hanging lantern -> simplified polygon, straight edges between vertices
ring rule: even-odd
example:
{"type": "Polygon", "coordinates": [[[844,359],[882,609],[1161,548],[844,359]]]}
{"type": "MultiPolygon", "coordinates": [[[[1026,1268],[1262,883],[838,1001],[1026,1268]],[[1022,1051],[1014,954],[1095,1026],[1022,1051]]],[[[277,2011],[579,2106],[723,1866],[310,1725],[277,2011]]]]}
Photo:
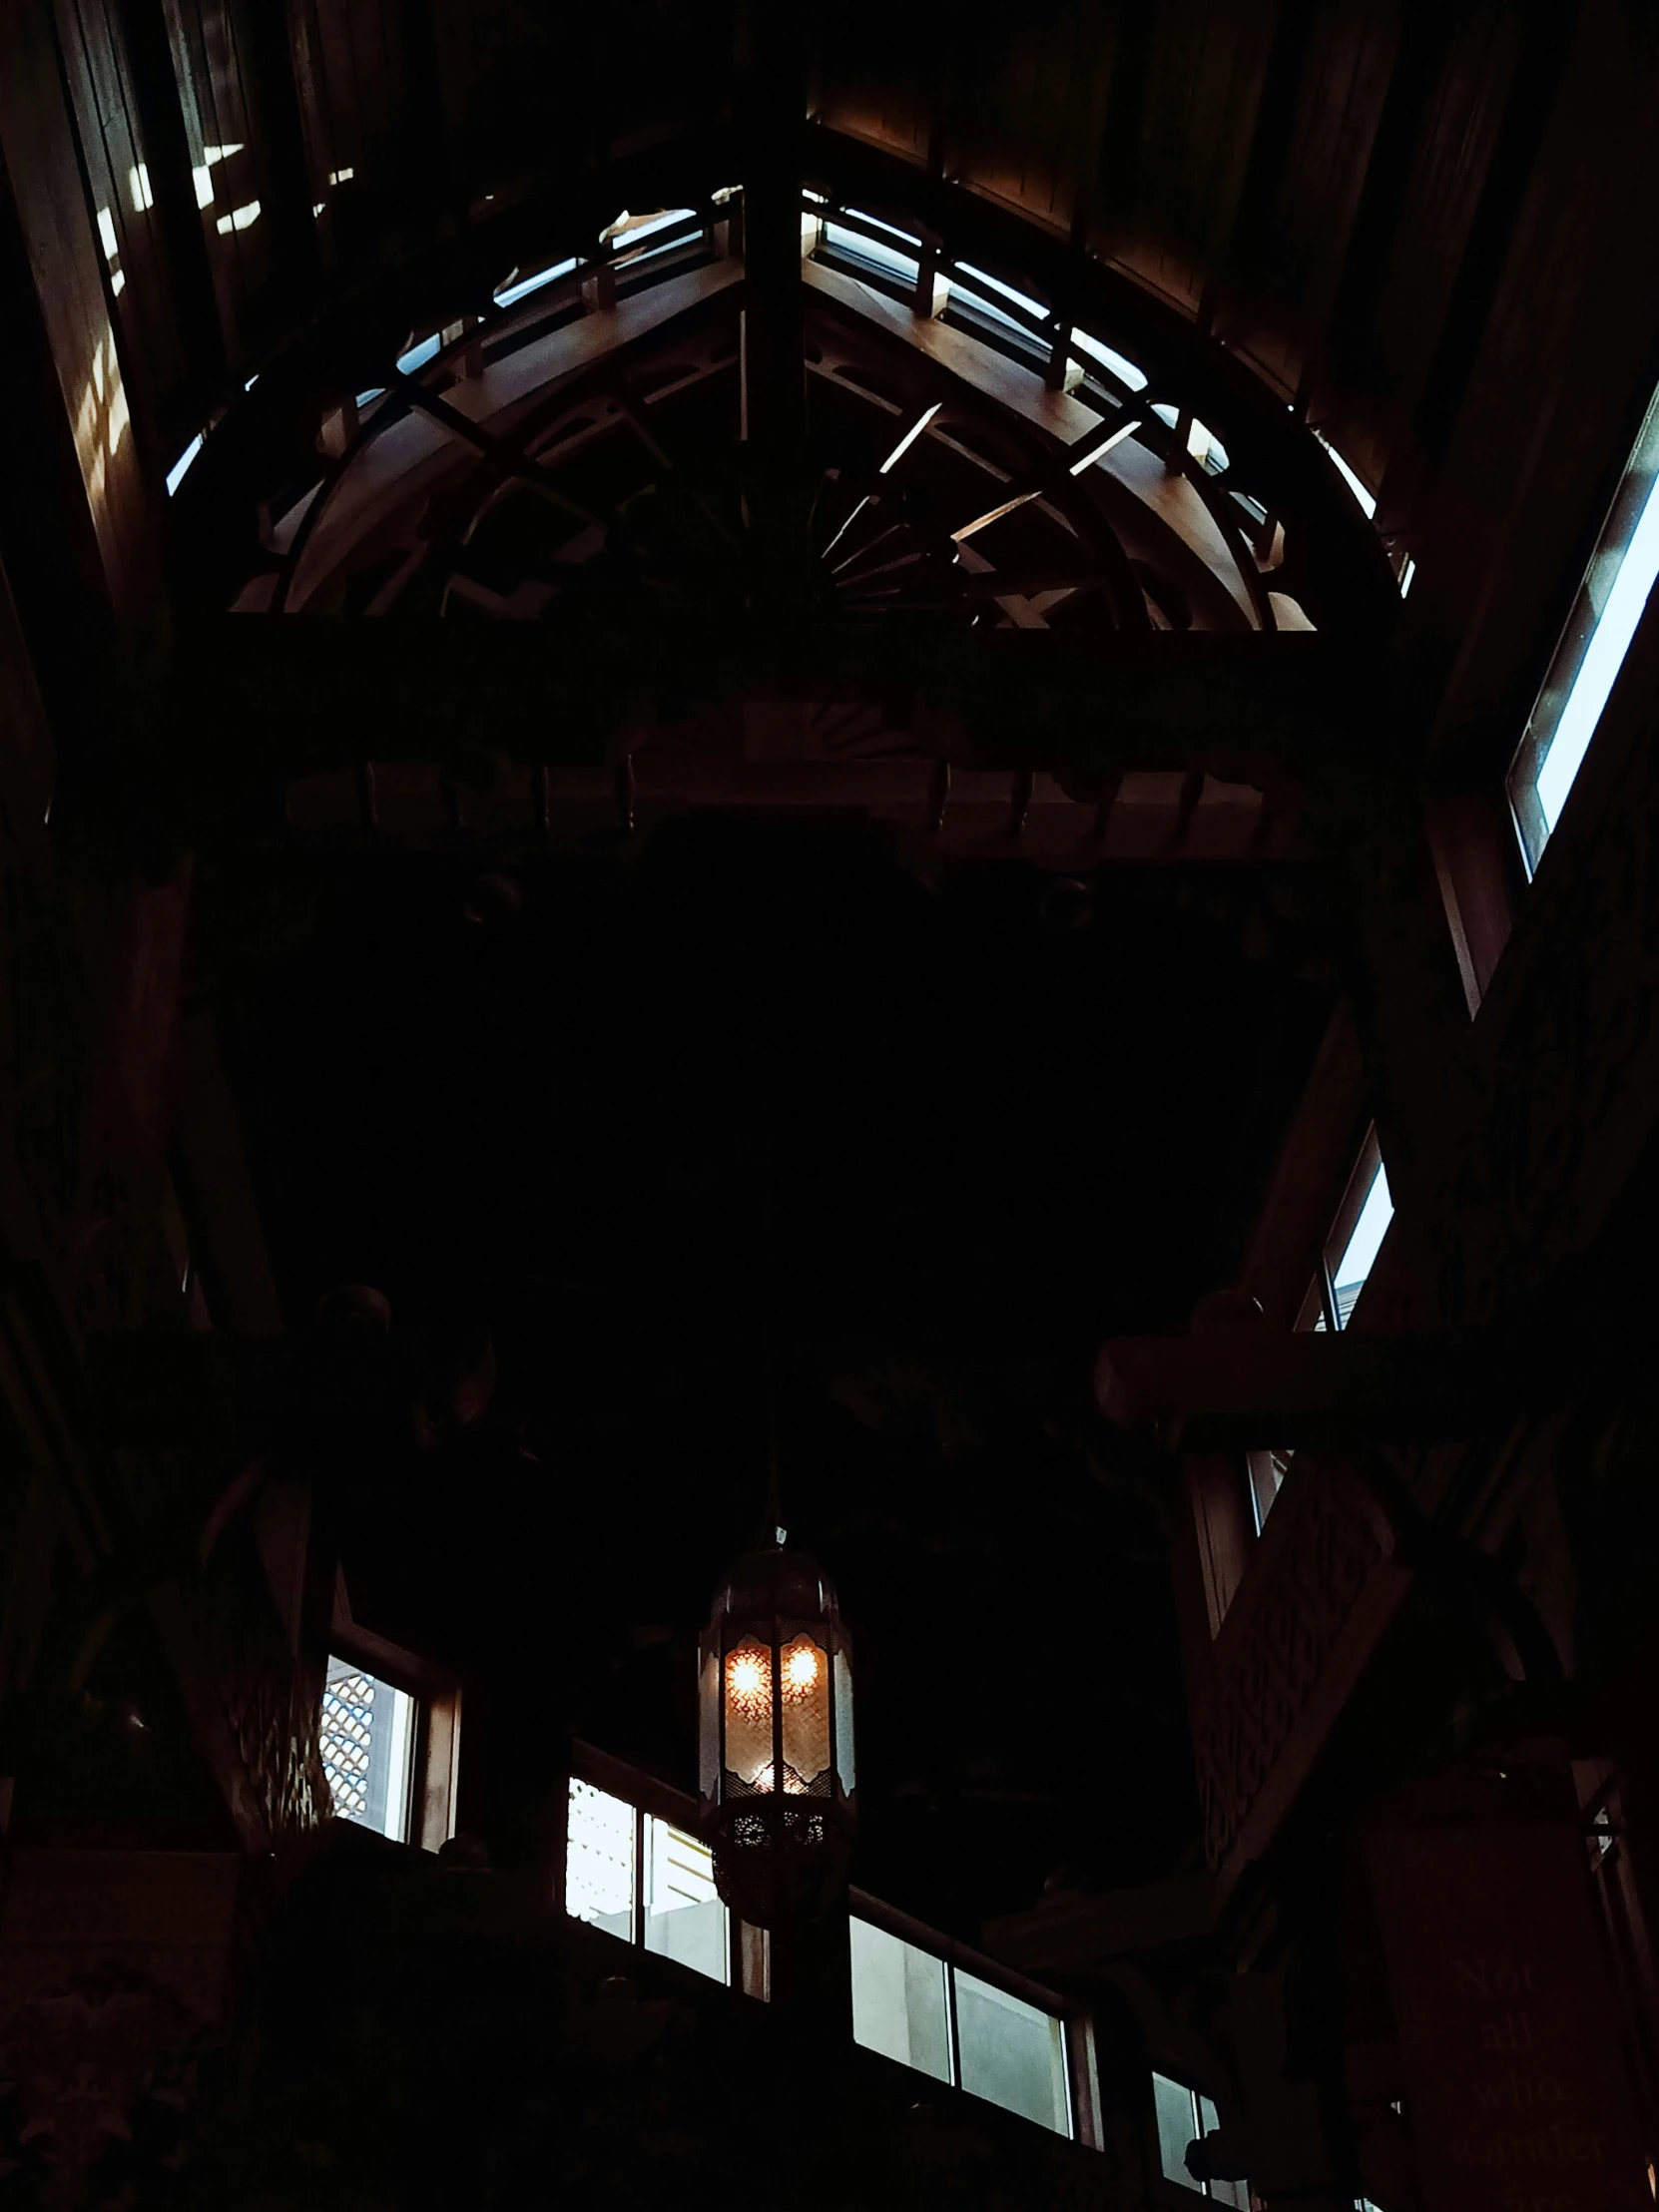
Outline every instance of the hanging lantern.
{"type": "Polygon", "coordinates": [[[784,1548],[787,1531],[778,1529],[776,1544],[740,1559],[720,1588],[700,1648],[700,1814],[721,1898],[749,1924],[768,1929],[821,1915],[841,1893],[855,1824],[850,1648],[831,1584],[808,1555],[784,1548]]]}

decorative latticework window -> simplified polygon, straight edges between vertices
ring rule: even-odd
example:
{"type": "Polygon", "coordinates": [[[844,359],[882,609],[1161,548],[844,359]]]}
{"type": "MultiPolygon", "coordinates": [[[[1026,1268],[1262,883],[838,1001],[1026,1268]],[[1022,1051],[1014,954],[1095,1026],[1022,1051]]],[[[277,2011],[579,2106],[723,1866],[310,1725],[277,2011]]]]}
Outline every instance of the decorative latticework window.
{"type": "Polygon", "coordinates": [[[348,1659],[330,1657],[324,1685],[318,1747],[336,1815],[401,1842],[406,1835],[415,1700],[348,1659]]]}

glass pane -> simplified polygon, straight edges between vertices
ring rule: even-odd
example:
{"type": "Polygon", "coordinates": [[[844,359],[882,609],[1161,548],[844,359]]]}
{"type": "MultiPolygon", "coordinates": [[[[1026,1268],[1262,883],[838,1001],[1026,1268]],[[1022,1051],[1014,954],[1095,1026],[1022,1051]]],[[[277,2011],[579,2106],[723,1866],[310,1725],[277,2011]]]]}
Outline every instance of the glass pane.
{"type": "Polygon", "coordinates": [[[961,2088],[1063,2134],[1070,2132],[1063,2025],[1057,2018],[960,1970],[955,1975],[957,2033],[961,2088]]]}
{"type": "Polygon", "coordinates": [[[772,1752],[772,1655],[768,1646],[748,1636],[728,1653],[725,1665],[725,1762],[727,1770],[751,1787],[771,1789],[772,1752]]]}
{"type": "Polygon", "coordinates": [[[645,1947],[724,1983],[729,1977],[728,1912],[715,1891],[711,1853],[701,1843],[654,1816],[647,1819],[645,1915],[645,1947]]]}
{"type": "Polygon", "coordinates": [[[1331,1270],[1338,1325],[1346,1328],[1360,1293],[1371,1272],[1393,1212],[1385,1171],[1380,1160],[1348,1244],[1331,1270]]]}
{"type": "Polygon", "coordinates": [[[1603,561],[1592,571],[1591,600],[1598,582],[1607,593],[1576,677],[1567,696],[1536,777],[1535,790],[1546,830],[1553,830],[1608,699],[1659,571],[1659,487],[1657,483],[1648,495],[1627,551],[1614,565],[1610,589],[1605,586],[1603,561]]]}
{"type": "Polygon", "coordinates": [[[1187,2148],[1199,2135],[1193,2092],[1184,2085],[1154,2071],[1153,2086],[1158,2131],[1161,2169],[1165,2178],[1202,2194],[1202,2185],[1193,2179],[1186,2166],[1187,2148]]]}
{"type": "Polygon", "coordinates": [[[944,2082],[950,2079],[948,2019],[943,1962],[855,1917],[849,1924],[853,2035],[859,2044],[944,2082]]]}
{"type": "Polygon", "coordinates": [[[585,1921],[627,1940],[632,1940],[635,1876],[635,1808],[573,1777],[570,1784],[566,1872],[566,1911],[571,1917],[585,1921]]]}
{"type": "Polygon", "coordinates": [[[699,1684],[699,1743],[700,1753],[699,1784],[701,1797],[708,1802],[716,1797],[719,1778],[719,1661],[716,1652],[710,1651],[704,1655],[699,1684]]]}
{"type": "Polygon", "coordinates": [[[824,243],[837,254],[854,263],[862,263],[911,284],[917,282],[918,263],[914,256],[901,253],[880,241],[831,222],[824,224],[824,243]]]}
{"type": "Polygon", "coordinates": [[[1078,347],[1098,360],[1121,382],[1136,392],[1145,390],[1148,380],[1146,374],[1134,363],[1107,344],[1083,331],[1074,328],[1072,335],[1073,341],[1078,347]]]}
{"type": "Polygon", "coordinates": [[[346,1659],[329,1656],[321,1711],[320,1752],[336,1815],[397,1841],[406,1841],[414,1731],[415,1700],[346,1659]]]}
{"type": "Polygon", "coordinates": [[[830,1764],[830,1671],[828,1654],[807,1635],[799,1635],[781,1650],[781,1666],[783,1693],[782,1736],[786,1791],[808,1787],[827,1774],[830,1764]]]}
{"type": "Polygon", "coordinates": [[[1287,1462],[1285,1454],[1272,1450],[1254,1450],[1247,1453],[1254,1517],[1257,1533],[1261,1534],[1285,1479],[1287,1462]]]}
{"type": "Polygon", "coordinates": [[[843,1792],[850,1797],[855,1787],[855,1774],[852,1697],[849,1659],[843,1651],[834,1655],[834,1710],[837,1772],[843,1792]]]}

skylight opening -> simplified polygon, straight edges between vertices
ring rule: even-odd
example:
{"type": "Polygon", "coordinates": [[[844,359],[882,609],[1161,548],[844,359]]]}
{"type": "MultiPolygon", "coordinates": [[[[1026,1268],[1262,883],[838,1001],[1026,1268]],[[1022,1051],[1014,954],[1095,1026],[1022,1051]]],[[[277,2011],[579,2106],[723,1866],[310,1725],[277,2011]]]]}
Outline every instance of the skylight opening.
{"type": "MultiPolygon", "coordinates": [[[[902,253],[879,239],[873,239],[833,222],[826,221],[823,226],[823,240],[827,248],[850,262],[898,278],[907,286],[913,286],[918,279],[919,262],[914,255],[902,253]]],[[[903,237],[886,226],[879,226],[895,237],[903,237]]]]}
{"type": "Polygon", "coordinates": [[[331,186],[336,186],[354,179],[354,166],[348,166],[329,172],[328,181],[331,186]]]}
{"type": "Polygon", "coordinates": [[[1659,397],[1655,396],[1536,702],[1508,778],[1509,798],[1529,876],[1534,872],[1557,824],[1600,722],[1659,575],[1659,397]]]}
{"type": "Polygon", "coordinates": [[[262,209],[260,201],[255,200],[238,208],[228,215],[218,219],[216,227],[220,235],[244,232],[260,219],[262,209]]]}
{"type": "Polygon", "coordinates": [[[129,190],[135,213],[144,213],[154,206],[152,190],[146,165],[141,163],[129,170],[129,190]]]}
{"type": "Polygon", "coordinates": [[[396,366],[400,373],[407,375],[413,374],[434,357],[440,349],[442,333],[434,332],[397,356],[396,366]]]}
{"type": "MultiPolygon", "coordinates": [[[[1221,474],[1230,464],[1230,457],[1224,444],[1200,419],[1193,415],[1189,420],[1186,444],[1187,453],[1210,474],[1221,474]]],[[[1155,401],[1152,411],[1168,428],[1177,429],[1179,425],[1179,411],[1173,404],[1155,401]]]]}
{"type": "MultiPolygon", "coordinates": [[[[986,287],[1019,309],[1040,328],[1050,319],[1050,310],[1044,305],[1000,279],[973,266],[958,262],[955,266],[974,285],[986,287]]],[[[1029,328],[1025,323],[1018,327],[1029,328]]]]}
{"type": "Polygon", "coordinates": [[[680,208],[657,212],[647,217],[635,218],[625,209],[615,221],[600,233],[600,243],[620,245],[624,240],[629,248],[673,225],[695,216],[696,210],[689,208],[680,208]]]}
{"type": "Polygon", "coordinates": [[[1392,1199],[1374,1129],[1369,1135],[1358,1167],[1325,1252],[1325,1267],[1329,1288],[1329,1322],[1339,1331],[1347,1327],[1359,1297],[1372,1272],[1393,1214],[1392,1199]]]}
{"type": "Polygon", "coordinates": [[[1047,345],[1044,335],[991,299],[975,292],[953,276],[950,282],[949,304],[959,310],[965,308],[973,320],[988,322],[1008,332],[1024,355],[1046,356],[1047,345]]]}
{"type": "Polygon", "coordinates": [[[1313,435],[1331,459],[1350,489],[1368,520],[1375,520],[1378,500],[1362,481],[1349,463],[1325,435],[1315,427],[1313,435]]]}
{"type": "Polygon", "coordinates": [[[1149,379],[1138,366],[1111,346],[1081,330],[1074,327],[1071,336],[1072,344],[1104,366],[1112,376],[1132,391],[1139,392],[1145,389],[1149,379]]]}
{"type": "Polygon", "coordinates": [[[166,486],[169,497],[175,495],[180,484],[191,466],[203,449],[204,435],[198,432],[166,475],[166,486]]]}
{"type": "Polygon", "coordinates": [[[870,225],[890,238],[919,250],[921,243],[920,238],[857,209],[847,208],[845,213],[859,222],[870,225]]]}
{"type": "Polygon", "coordinates": [[[112,263],[116,260],[119,250],[119,246],[110,209],[106,207],[97,211],[96,221],[106,260],[112,263]]]}
{"type": "Polygon", "coordinates": [[[579,267],[578,257],[571,257],[521,280],[510,280],[505,287],[496,291],[493,296],[498,307],[507,307],[537,290],[566,276],[579,267]]]}
{"type": "Polygon", "coordinates": [[[203,150],[205,163],[210,166],[216,166],[221,162],[238,154],[245,150],[244,141],[229,144],[205,146],[203,150]]]}
{"type": "Polygon", "coordinates": [[[204,210],[212,206],[215,198],[215,189],[210,169],[206,166],[197,166],[192,169],[192,176],[198,207],[204,210]]]}

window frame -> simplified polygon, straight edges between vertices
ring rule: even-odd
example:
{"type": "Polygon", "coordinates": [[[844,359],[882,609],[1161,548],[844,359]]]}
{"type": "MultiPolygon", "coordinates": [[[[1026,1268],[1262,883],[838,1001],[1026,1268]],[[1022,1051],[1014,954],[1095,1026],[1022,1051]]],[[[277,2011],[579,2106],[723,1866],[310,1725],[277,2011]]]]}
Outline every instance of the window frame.
{"type": "MultiPolygon", "coordinates": [[[[559,1802],[559,1824],[554,1881],[556,1911],[567,1915],[568,1829],[569,1782],[582,1782],[628,1805],[633,1811],[634,1878],[632,1896],[630,1947],[646,1951],[646,1861],[649,1819],[656,1819],[693,1838],[697,1836],[697,1801],[648,1774],[581,1741],[572,1741],[566,1783],[559,1802]]],[[[723,1984],[729,1991],[763,2001],[770,1999],[771,1973],[770,1936],[727,1907],[726,1978],[723,1984]]],[[[659,1952],[649,1953],[672,1969],[689,1972],[699,1971],[659,1952]]]]}
{"type": "Polygon", "coordinates": [[[1321,1245],[1315,1273],[1296,1317],[1295,1330],[1339,1333],[1352,1325],[1354,1314],[1381,1258],[1395,1211],[1389,1186],[1389,1218],[1346,1320],[1339,1313],[1334,1268],[1341,1262],[1369,1202],[1379,1175],[1386,1175],[1375,1121],[1368,1128],[1331,1224],[1321,1245]]]}
{"type": "Polygon", "coordinates": [[[1603,517],[1504,777],[1504,795],[1528,882],[1533,879],[1582,776],[1586,762],[1623,681],[1642,628],[1652,610],[1659,580],[1651,585],[1552,822],[1546,820],[1536,792],[1558,737],[1560,726],[1651,498],[1659,497],[1659,391],[1653,391],[1603,517]],[[1617,562],[1603,587],[1598,574],[1615,554],[1617,562]],[[1593,606],[1592,589],[1604,591],[1600,611],[1593,606]]]}
{"type": "Polygon", "coordinates": [[[461,1686],[457,1678],[439,1665],[364,1628],[352,1615],[342,1569],[336,1572],[327,1657],[346,1659],[412,1699],[414,1708],[410,1733],[408,1793],[402,1835],[391,1841],[434,1853],[455,1834],[459,1774],[461,1686]]]}
{"type": "MultiPolygon", "coordinates": [[[[1185,2092],[1190,2100],[1193,2132],[1188,2141],[1201,2141],[1222,2131],[1218,2100],[1192,2082],[1186,2075],[1155,2065],[1151,2068],[1153,2088],[1151,2128],[1154,2151],[1154,2169],[1165,2191],[1181,2191],[1181,2202],[1192,2196],[1207,2202],[1237,2202],[1214,2196],[1214,2183],[1186,2174],[1183,2179],[1170,2174],[1165,2167],[1158,2125],[1156,2083],[1161,2080],[1185,2092]],[[1215,2117],[1214,2126],[1204,2125],[1203,2108],[1207,2105],[1215,2117]]],[[[1254,2195],[1248,2180],[1220,2184],[1230,2190],[1244,2188],[1247,2203],[1255,2203],[1254,2195]]]]}
{"type": "MultiPolygon", "coordinates": [[[[940,1961],[944,1968],[950,2080],[936,2085],[966,2096],[975,2094],[961,2088],[956,1985],[956,1968],[1058,2020],[1062,2031],[1068,2128],[1058,2139],[1096,2150],[1104,2143],[1092,2013],[1053,1990],[919,1923],[854,1887],[847,1892],[847,1914],[940,1961]]],[[[570,1745],[566,1785],[561,1794],[552,1901],[557,1912],[566,1913],[569,1781],[583,1782],[633,1808],[635,1864],[629,1947],[644,1949],[644,1860],[647,1817],[661,1818],[686,1834],[696,1835],[697,1801],[653,1776],[574,1738],[570,1745]]],[[[728,1909],[728,1991],[756,2001],[771,2001],[771,1936],[728,1909]]],[[[673,1971],[696,1971],[660,1953],[651,1954],[673,1971]]],[[[851,1987],[847,1988],[849,2037],[851,1987]]]]}
{"type": "Polygon", "coordinates": [[[1103,2141],[1092,2015],[1057,1992],[918,1922],[859,1889],[848,1890],[848,1915],[939,1961],[944,1968],[950,2076],[947,2086],[956,2094],[974,2096],[976,2102],[991,2102],[962,2087],[956,1979],[958,1969],[1041,2012],[1060,2023],[1064,2061],[1068,2126],[1059,2138],[1085,2148],[1101,2149],[1103,2141]]]}

